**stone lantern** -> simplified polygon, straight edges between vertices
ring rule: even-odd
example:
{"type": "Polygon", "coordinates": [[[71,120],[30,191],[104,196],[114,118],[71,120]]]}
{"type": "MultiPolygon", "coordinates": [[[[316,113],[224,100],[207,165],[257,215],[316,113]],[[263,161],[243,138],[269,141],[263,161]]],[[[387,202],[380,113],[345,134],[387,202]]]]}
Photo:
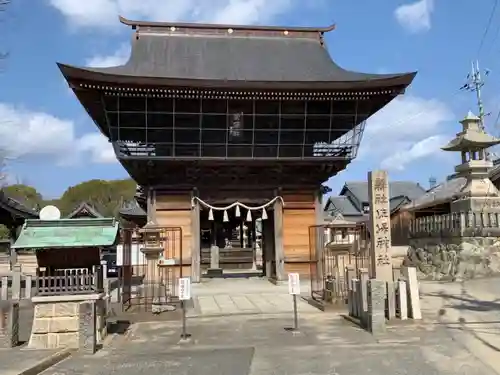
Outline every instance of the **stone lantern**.
{"type": "Polygon", "coordinates": [[[461,152],[461,164],[457,165],[455,169],[457,176],[466,178],[466,182],[459,192],[455,193],[455,200],[451,203],[452,212],[479,212],[490,211],[500,212],[500,199],[498,190],[489,178],[489,171],[493,168],[493,163],[487,157],[487,148],[500,144],[500,139],[486,133],[481,124],[480,118],[469,111],[467,115],[460,123],[462,126],[462,131],[456,134],[455,138],[442,148],[445,151],[461,152]]]}
{"type": "Polygon", "coordinates": [[[159,312],[163,311],[162,306],[165,298],[165,287],[159,269],[159,260],[164,250],[164,243],[165,239],[163,237],[162,228],[157,226],[154,222],[148,222],[144,227],[139,230],[143,237],[143,245],[139,250],[145,255],[146,261],[146,271],[143,282],[144,288],[143,293],[145,298],[153,298],[152,307],[153,312],[159,312]]]}

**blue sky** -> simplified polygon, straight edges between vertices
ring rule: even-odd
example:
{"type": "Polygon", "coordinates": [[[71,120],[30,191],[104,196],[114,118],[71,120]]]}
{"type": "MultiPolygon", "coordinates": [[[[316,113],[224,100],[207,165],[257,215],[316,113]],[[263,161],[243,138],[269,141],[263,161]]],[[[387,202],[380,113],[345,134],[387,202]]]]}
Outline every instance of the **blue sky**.
{"type": "Polygon", "coordinates": [[[97,129],[66,85],[56,65],[57,61],[77,65],[111,65],[123,63],[127,57],[132,30],[118,22],[118,14],[133,19],[173,21],[208,21],[228,23],[324,26],[335,22],[338,28],[326,36],[328,48],[334,60],[348,70],[379,73],[418,71],[417,78],[406,94],[369,120],[358,158],[344,171],[330,181],[329,185],[337,192],[346,180],[365,180],[369,169],[388,168],[391,179],[415,180],[426,186],[431,175],[442,181],[451,172],[459,157],[439,150],[459,129],[458,121],[470,109],[477,113],[474,94],[459,91],[474,59],[479,58],[481,66],[491,70],[483,94],[487,112],[493,112],[486,120],[488,129],[496,136],[500,133],[494,122],[500,109],[498,90],[500,81],[500,5],[496,10],[490,31],[479,48],[495,0],[469,1],[433,0],[359,0],[353,1],[323,0],[140,0],[14,0],[1,17],[2,36],[0,48],[10,53],[7,60],[0,62],[0,148],[9,158],[7,169],[11,179],[35,186],[47,197],[57,197],[68,187],[91,178],[108,179],[126,177],[126,173],[115,159],[108,143],[97,133],[97,129]]]}

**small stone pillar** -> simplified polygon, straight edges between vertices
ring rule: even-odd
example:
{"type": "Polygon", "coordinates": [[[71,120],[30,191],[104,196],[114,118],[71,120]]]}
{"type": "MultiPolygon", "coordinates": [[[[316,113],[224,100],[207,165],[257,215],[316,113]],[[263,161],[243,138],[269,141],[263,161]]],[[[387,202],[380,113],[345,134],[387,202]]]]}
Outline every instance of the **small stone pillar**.
{"type": "Polygon", "coordinates": [[[374,335],[383,334],[386,330],[385,305],[386,286],[386,282],[381,280],[371,279],[368,283],[368,317],[367,321],[368,325],[368,330],[374,335]]]}
{"type": "Polygon", "coordinates": [[[0,306],[0,349],[11,348],[16,347],[19,343],[19,302],[15,301],[10,301],[8,302],[3,302],[0,306]]]}
{"type": "Polygon", "coordinates": [[[408,302],[408,313],[409,317],[413,319],[418,320],[422,319],[420,303],[419,287],[418,282],[417,275],[415,267],[403,267],[403,273],[406,279],[407,292],[408,302]]]}
{"type": "Polygon", "coordinates": [[[97,350],[96,307],[96,303],[93,301],[87,301],[79,304],[79,342],[78,347],[81,352],[88,354],[94,354],[97,350]]]}
{"type": "Polygon", "coordinates": [[[368,269],[363,268],[359,270],[359,275],[360,285],[359,289],[360,319],[363,325],[366,326],[367,322],[368,304],[367,295],[368,297],[368,289],[369,273],[368,269]]]}
{"type": "Polygon", "coordinates": [[[397,311],[396,313],[398,318],[402,320],[407,320],[408,316],[407,294],[407,290],[406,283],[404,280],[399,280],[396,285],[397,307],[397,311]]]}
{"type": "Polygon", "coordinates": [[[386,316],[388,320],[394,319],[396,316],[396,302],[395,283],[393,282],[387,282],[386,285],[387,290],[386,291],[386,316]]]}

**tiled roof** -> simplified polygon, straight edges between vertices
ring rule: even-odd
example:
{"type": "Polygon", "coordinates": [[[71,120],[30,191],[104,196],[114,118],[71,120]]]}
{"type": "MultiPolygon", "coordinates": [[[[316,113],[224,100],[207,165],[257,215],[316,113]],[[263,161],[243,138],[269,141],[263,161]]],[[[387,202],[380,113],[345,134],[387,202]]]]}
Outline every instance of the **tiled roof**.
{"type": "Polygon", "coordinates": [[[81,214],[86,216],[90,216],[94,218],[102,218],[103,216],[92,206],[86,202],[83,202],[72,211],[67,217],[69,218],[73,218],[81,214]]]}
{"type": "Polygon", "coordinates": [[[452,200],[454,195],[462,189],[466,182],[466,178],[462,177],[456,177],[437,185],[431,189],[419,198],[413,201],[403,208],[409,210],[421,209],[443,203],[445,203],[452,200]]]}
{"type": "MultiPolygon", "coordinates": [[[[398,197],[402,197],[406,196],[411,201],[412,201],[422,196],[427,191],[417,183],[410,181],[393,181],[389,183],[389,187],[390,199],[398,197]]],[[[345,194],[345,190],[349,190],[361,203],[369,201],[368,182],[346,182],[341,192],[341,195],[345,194]]]]}
{"type": "Polygon", "coordinates": [[[122,216],[126,216],[133,217],[131,216],[138,217],[146,217],[147,213],[141,208],[137,202],[134,203],[128,206],[121,209],[120,208],[119,214],[122,216]]]}
{"type": "Polygon", "coordinates": [[[39,217],[38,212],[34,210],[28,208],[15,199],[9,197],[2,191],[0,191],[0,209],[6,210],[13,215],[15,219],[19,218],[28,219],[35,219],[39,217]]]}
{"type": "Polygon", "coordinates": [[[330,204],[330,208],[328,212],[332,214],[339,212],[343,215],[346,216],[352,215],[356,216],[361,214],[354,206],[347,196],[337,196],[335,197],[330,197],[326,205],[330,204]]]}

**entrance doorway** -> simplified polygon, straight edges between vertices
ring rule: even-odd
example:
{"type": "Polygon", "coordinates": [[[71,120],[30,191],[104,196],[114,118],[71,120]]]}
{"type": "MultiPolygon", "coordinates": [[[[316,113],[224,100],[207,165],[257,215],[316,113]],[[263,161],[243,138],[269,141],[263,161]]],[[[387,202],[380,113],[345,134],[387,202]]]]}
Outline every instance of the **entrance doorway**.
{"type": "Polygon", "coordinates": [[[222,270],[223,277],[235,277],[268,276],[266,269],[266,253],[264,249],[270,249],[270,242],[273,238],[273,232],[264,236],[264,228],[272,228],[272,213],[263,220],[260,212],[252,211],[249,218],[247,210],[241,209],[238,216],[235,210],[219,211],[215,210],[211,212],[205,209],[200,211],[200,259],[202,276],[207,276],[207,271],[211,266],[211,248],[217,245],[219,254],[219,266],[222,270]]]}

